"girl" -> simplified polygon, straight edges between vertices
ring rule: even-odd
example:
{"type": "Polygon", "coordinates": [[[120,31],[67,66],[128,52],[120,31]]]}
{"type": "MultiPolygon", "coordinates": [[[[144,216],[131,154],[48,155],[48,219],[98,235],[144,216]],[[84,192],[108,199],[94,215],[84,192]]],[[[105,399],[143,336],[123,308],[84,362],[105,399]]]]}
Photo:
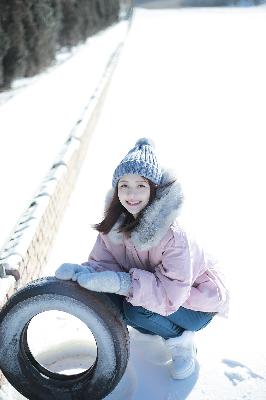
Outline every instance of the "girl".
{"type": "Polygon", "coordinates": [[[187,234],[178,224],[176,218],[182,202],[182,195],[180,185],[167,171],[163,171],[158,163],[151,141],[145,138],[139,140],[115,169],[112,182],[113,189],[109,195],[104,220],[95,226],[99,233],[95,244],[87,262],[82,265],[72,264],[62,264],[55,274],[58,279],[72,279],[86,289],[100,292],[113,293],[112,298],[120,308],[127,323],[144,334],[160,335],[164,339],[172,355],[170,370],[173,379],[183,379],[191,375],[195,368],[195,358],[196,352],[193,340],[194,333],[209,324],[215,314],[227,314],[228,292],[213,260],[194,241],[190,240],[187,234]]]}

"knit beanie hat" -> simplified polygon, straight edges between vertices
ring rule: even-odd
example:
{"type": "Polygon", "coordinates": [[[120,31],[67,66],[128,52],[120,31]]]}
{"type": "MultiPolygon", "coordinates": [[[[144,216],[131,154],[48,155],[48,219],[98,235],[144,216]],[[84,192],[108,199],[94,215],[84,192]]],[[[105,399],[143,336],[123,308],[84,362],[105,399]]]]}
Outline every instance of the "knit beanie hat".
{"type": "Polygon", "coordinates": [[[114,172],[112,182],[112,186],[115,187],[120,178],[125,175],[133,174],[140,175],[156,184],[160,184],[162,176],[162,171],[158,163],[156,156],[154,152],[154,147],[152,141],[146,138],[142,138],[137,141],[135,145],[124,158],[117,167],[114,172]]]}

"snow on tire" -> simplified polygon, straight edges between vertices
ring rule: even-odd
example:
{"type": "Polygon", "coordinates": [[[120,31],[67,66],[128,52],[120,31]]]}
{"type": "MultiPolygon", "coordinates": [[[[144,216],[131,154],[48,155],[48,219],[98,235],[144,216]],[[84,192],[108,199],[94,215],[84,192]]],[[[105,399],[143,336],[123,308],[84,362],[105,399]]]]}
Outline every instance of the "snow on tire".
{"type": "Polygon", "coordinates": [[[72,281],[62,281],[52,277],[40,279],[29,284],[12,296],[0,313],[0,368],[8,380],[22,395],[31,400],[78,400],[103,399],[114,389],[123,375],[127,365],[129,353],[129,337],[126,325],[118,311],[106,294],[89,291],[80,287],[72,281]],[[95,362],[89,369],[74,375],[63,375],[49,371],[36,361],[30,350],[27,339],[27,329],[32,318],[38,314],[51,310],[56,310],[65,312],[78,318],[89,328],[95,339],[97,346],[97,357],[95,362]]]}

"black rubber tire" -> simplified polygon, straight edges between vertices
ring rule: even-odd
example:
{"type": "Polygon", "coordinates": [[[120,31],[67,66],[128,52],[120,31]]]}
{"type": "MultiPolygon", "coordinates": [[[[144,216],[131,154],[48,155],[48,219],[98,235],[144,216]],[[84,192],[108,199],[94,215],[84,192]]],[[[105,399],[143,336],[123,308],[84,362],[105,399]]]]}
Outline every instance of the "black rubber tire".
{"type": "Polygon", "coordinates": [[[71,281],[64,281],[51,277],[37,280],[27,285],[12,296],[0,313],[0,368],[7,379],[22,395],[31,400],[96,400],[105,398],[115,387],[123,375],[127,365],[129,354],[129,337],[126,325],[118,310],[108,296],[102,293],[92,292],[82,288],[78,284],[71,281]],[[56,310],[63,311],[75,316],[85,323],[93,334],[97,345],[97,359],[91,368],[79,374],[67,376],[48,371],[35,360],[30,351],[27,341],[27,330],[30,320],[38,314],[50,310],[56,310]]]}

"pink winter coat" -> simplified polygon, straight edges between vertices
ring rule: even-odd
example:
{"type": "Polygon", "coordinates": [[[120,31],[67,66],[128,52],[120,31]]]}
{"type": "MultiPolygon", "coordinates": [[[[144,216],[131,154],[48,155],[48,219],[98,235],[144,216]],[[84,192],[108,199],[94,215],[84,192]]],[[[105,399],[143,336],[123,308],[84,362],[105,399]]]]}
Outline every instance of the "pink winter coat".
{"type": "MultiPolygon", "coordinates": [[[[227,315],[228,301],[228,292],[215,262],[195,241],[190,240],[185,231],[178,225],[176,217],[182,201],[182,196],[179,184],[176,182],[169,187],[158,190],[155,201],[147,208],[139,225],[129,238],[116,230],[120,224],[119,220],[108,234],[99,234],[88,260],[89,261],[83,264],[92,266],[98,271],[108,270],[130,272],[132,280],[132,287],[127,299],[133,306],[141,306],[151,311],[165,316],[177,311],[180,306],[197,311],[216,312],[223,315],[227,315]]],[[[165,172],[165,182],[169,178],[165,172]]]]}

